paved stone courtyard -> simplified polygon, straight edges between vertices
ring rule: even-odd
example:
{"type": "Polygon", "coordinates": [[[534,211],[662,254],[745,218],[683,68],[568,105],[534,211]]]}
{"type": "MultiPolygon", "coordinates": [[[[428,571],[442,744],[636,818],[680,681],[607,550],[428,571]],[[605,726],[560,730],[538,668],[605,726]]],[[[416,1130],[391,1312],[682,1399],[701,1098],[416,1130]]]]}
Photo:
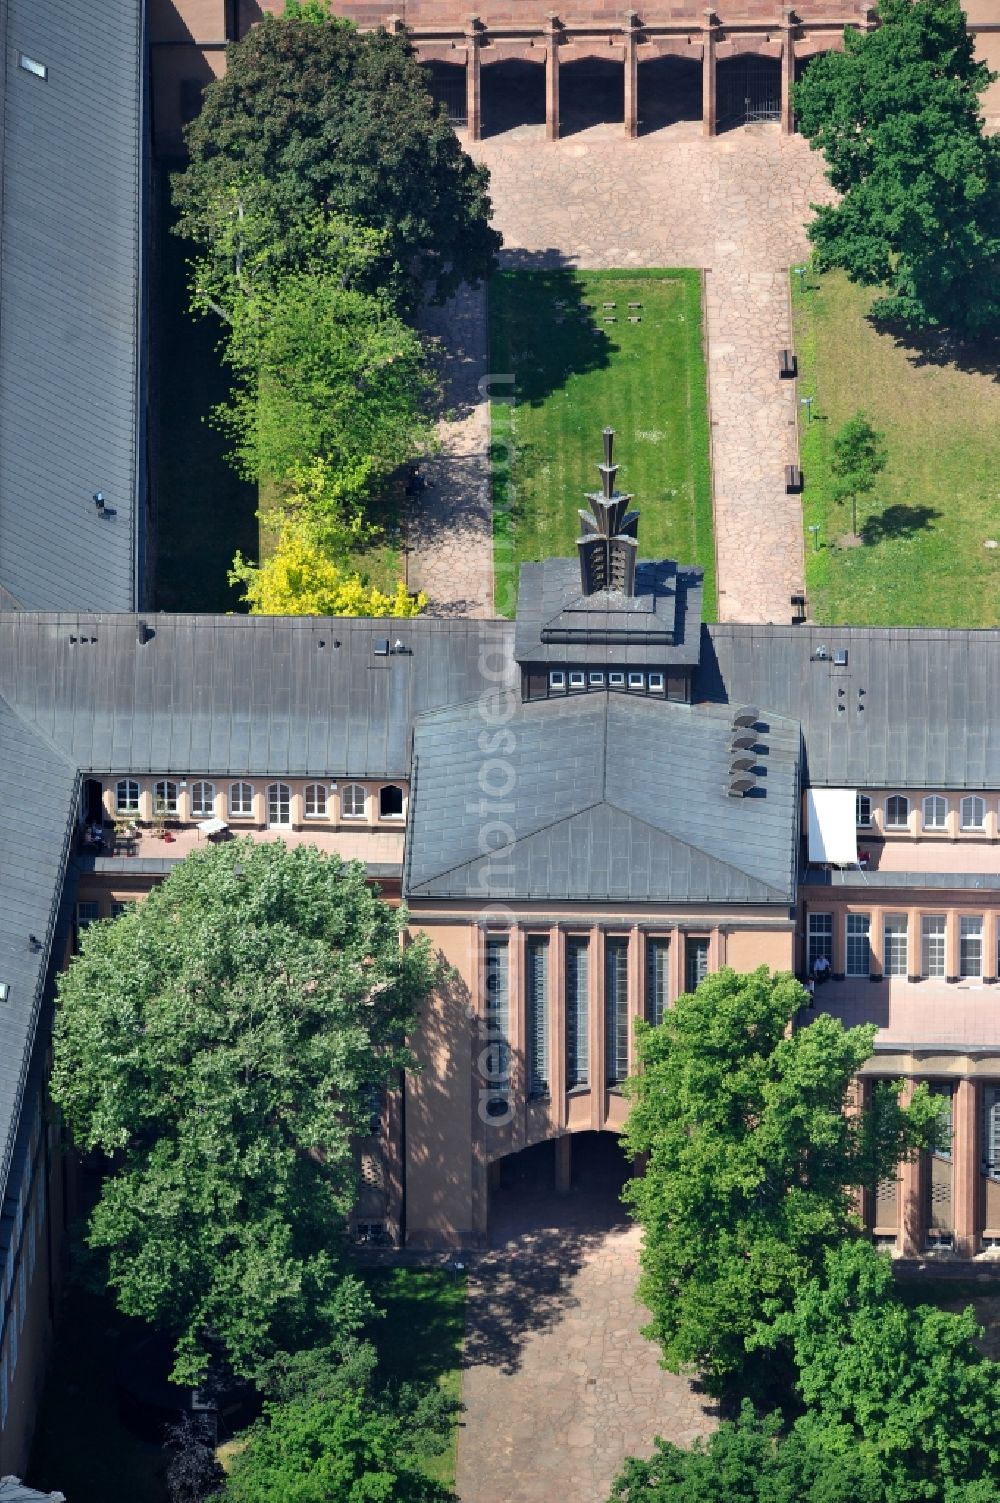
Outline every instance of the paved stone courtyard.
{"type": "Polygon", "coordinates": [[[563,1497],[578,1503],[606,1503],[612,1481],[627,1454],[649,1455],[656,1433],[686,1445],[715,1427],[715,1409],[690,1383],[659,1368],[657,1348],[639,1334],[645,1314],[634,1299],[640,1238],[617,1199],[625,1165],[613,1136],[590,1134],[575,1138],[574,1190],[568,1198],[556,1199],[552,1187],[552,1144],[546,1144],[510,1160],[506,1184],[493,1194],[490,1252],[477,1257],[470,1271],[463,1398],[465,1406],[458,1453],[458,1490],[462,1503],[555,1503],[563,1497]]]}
{"type": "MultiPolygon", "coordinates": [[[[529,126],[467,147],[491,171],[496,223],[505,236],[504,264],[523,266],[691,266],[706,269],[706,305],[721,619],[749,621],[790,620],[790,596],[802,588],[801,516],[797,497],[784,494],[784,465],[796,455],[794,384],[777,380],[778,351],[790,343],[785,271],[807,253],[804,228],[811,204],[829,196],[818,157],[799,136],[783,137],[775,125],[752,126],[704,139],[697,124],[685,122],[634,141],[624,141],[618,126],[597,126],[556,143],[545,143],[538,128],[529,126]]],[[[411,578],[424,581],[435,614],[460,612],[463,599],[474,604],[470,614],[489,613],[481,582],[489,577],[488,497],[464,512],[450,508],[457,489],[443,485],[428,494],[424,507],[428,520],[414,535],[411,578]],[[447,556],[439,550],[444,537],[453,547],[447,556]]],[[[441,466],[460,481],[479,446],[484,476],[488,423],[481,398],[477,415],[463,408],[458,431],[443,423],[441,466]]],[[[487,361],[484,315],[478,347],[468,342],[466,322],[460,327],[462,389],[471,402],[487,361]]]]}

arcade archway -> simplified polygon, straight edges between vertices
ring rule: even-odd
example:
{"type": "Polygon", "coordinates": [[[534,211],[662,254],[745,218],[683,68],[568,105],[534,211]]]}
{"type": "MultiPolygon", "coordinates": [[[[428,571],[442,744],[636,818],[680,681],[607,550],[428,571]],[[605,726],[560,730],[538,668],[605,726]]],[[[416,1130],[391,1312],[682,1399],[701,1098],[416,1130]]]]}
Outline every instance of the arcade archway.
{"type": "Polygon", "coordinates": [[[453,126],[464,127],[467,123],[467,101],[466,70],[465,65],[433,61],[425,64],[429,78],[429,85],[432,95],[438,103],[443,104],[447,112],[449,121],[453,126]]]}
{"type": "Polygon", "coordinates": [[[560,68],[559,97],[560,135],[565,136],[599,125],[612,124],[621,128],[624,117],[624,68],[621,61],[596,58],[584,58],[577,61],[562,64],[560,68]]]}
{"type": "Polygon", "coordinates": [[[639,133],[643,135],[685,121],[702,122],[702,84],[703,70],[701,60],[668,55],[638,63],[638,99],[639,133]]]}
{"type": "Polygon", "coordinates": [[[755,54],[740,54],[718,61],[717,70],[718,127],[721,131],[745,125],[781,121],[781,63],[779,59],[755,54]]]}
{"type": "Polygon", "coordinates": [[[525,126],[545,126],[545,63],[533,63],[516,58],[483,64],[481,75],[482,136],[493,136],[525,126]]]}
{"type": "Polygon", "coordinates": [[[493,1162],[489,1169],[489,1244],[501,1245],[519,1237],[535,1234],[548,1228],[602,1233],[629,1225],[629,1216],[621,1200],[621,1191],[634,1170],[614,1132],[579,1132],[542,1142],[493,1162]]]}

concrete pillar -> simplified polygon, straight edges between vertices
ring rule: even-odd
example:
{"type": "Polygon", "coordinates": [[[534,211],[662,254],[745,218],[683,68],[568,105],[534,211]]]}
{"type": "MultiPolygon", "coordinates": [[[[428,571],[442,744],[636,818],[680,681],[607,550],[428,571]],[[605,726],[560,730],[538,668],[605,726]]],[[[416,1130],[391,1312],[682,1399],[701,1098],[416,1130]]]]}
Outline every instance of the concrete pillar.
{"type": "Polygon", "coordinates": [[[710,8],[706,8],[703,13],[703,135],[714,136],[717,126],[716,73],[715,41],[716,37],[716,29],[714,11],[710,8]]]}
{"type": "Polygon", "coordinates": [[[177,819],[183,824],[190,823],[192,819],[191,811],[190,788],[187,780],[182,780],[178,785],[177,819]]]}
{"type": "Polygon", "coordinates": [[[627,139],[635,139],[638,135],[638,17],[634,10],[625,11],[624,26],[624,43],[625,47],[624,70],[624,118],[625,134],[627,139]]]}
{"type": "Polygon", "coordinates": [[[560,1196],[569,1195],[572,1185],[572,1138],[570,1134],[566,1133],[554,1139],[555,1176],[555,1193],[560,1196]]]}
{"type": "MultiPolygon", "coordinates": [[[[901,1230],[899,1248],[903,1257],[917,1257],[922,1253],[924,1242],[924,1183],[927,1166],[925,1154],[920,1153],[911,1161],[905,1161],[900,1167],[901,1230]]],[[[914,1080],[908,1079],[904,1084],[901,1098],[904,1105],[912,1099],[914,1080]]]]}
{"type": "Polygon", "coordinates": [[[254,824],[259,827],[263,827],[266,823],[267,802],[266,795],[266,788],[255,786],[252,802],[254,824]]]}
{"type": "Polygon", "coordinates": [[[479,17],[474,15],[467,18],[466,43],[466,65],[467,127],[469,139],[476,142],[481,138],[481,59],[480,52],[482,36],[479,17]]]}
{"type": "Polygon", "coordinates": [[[979,1176],[979,1133],[977,1087],[972,1079],[960,1079],[955,1088],[953,1108],[952,1187],[955,1252],[961,1257],[970,1258],[978,1252],[979,1229],[977,1212],[979,1176]]]}
{"type": "Polygon", "coordinates": [[[983,941],[983,979],[988,982],[995,982],[998,975],[998,929],[997,914],[995,910],[987,909],[984,914],[983,941]]]}
{"type": "Polygon", "coordinates": [[[922,975],[922,934],[921,911],[916,908],[910,908],[907,913],[907,932],[908,980],[912,982],[920,980],[922,975]]]}
{"type": "Polygon", "coordinates": [[[296,829],[301,828],[304,822],[304,794],[301,786],[295,786],[291,787],[289,805],[291,826],[296,829]]]}
{"type": "Polygon", "coordinates": [[[959,980],[959,922],[957,910],[952,908],[947,911],[946,918],[945,963],[945,976],[946,982],[955,983],[959,980]]]}
{"type": "Polygon", "coordinates": [[[794,37],[795,23],[792,8],[785,5],[782,14],[781,101],[781,129],[783,134],[791,134],[794,130],[794,119],[791,98],[791,86],[794,80],[794,37]]]}
{"type": "Polygon", "coordinates": [[[869,930],[870,952],[870,961],[869,974],[873,977],[880,977],[884,975],[884,936],[883,931],[884,915],[882,907],[873,907],[870,912],[870,926],[869,930]]]}
{"type": "Polygon", "coordinates": [[[561,31],[559,20],[555,13],[549,12],[546,29],[546,60],[545,89],[546,111],[546,140],[555,141],[559,139],[560,123],[559,88],[559,50],[561,31]]]}

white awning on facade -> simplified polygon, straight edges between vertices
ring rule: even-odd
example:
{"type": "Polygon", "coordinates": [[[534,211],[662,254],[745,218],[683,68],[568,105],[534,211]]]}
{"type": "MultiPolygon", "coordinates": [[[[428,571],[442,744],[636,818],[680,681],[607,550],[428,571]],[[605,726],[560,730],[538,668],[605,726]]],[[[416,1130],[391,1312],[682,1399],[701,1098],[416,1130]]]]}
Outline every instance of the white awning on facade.
{"type": "Polygon", "coordinates": [[[838,866],[856,866],[858,862],[856,827],[856,789],[807,789],[808,859],[811,863],[823,863],[838,866]]]}

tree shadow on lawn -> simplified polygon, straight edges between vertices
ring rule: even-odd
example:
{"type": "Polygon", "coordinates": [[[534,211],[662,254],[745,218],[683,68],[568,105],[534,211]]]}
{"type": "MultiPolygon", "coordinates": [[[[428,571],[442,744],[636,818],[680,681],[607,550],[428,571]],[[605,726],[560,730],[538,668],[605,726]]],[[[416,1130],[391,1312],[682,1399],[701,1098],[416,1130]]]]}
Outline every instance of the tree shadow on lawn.
{"type": "MultiPolygon", "coordinates": [[[[613,342],[602,321],[605,314],[598,294],[587,295],[582,273],[569,264],[553,265],[551,251],[509,253],[491,285],[491,370],[495,396],[512,398],[514,402],[538,406],[564,387],[571,376],[609,368],[613,342]],[[514,383],[501,384],[511,375],[514,383]]],[[[625,309],[615,309],[615,317],[622,317],[625,309]]]]}
{"type": "Polygon", "coordinates": [[[881,513],[867,518],[860,529],[860,535],[864,545],[869,546],[888,540],[911,538],[921,531],[931,529],[942,513],[934,508],[925,506],[910,506],[901,503],[888,507],[881,513]]]}
{"type": "Polygon", "coordinates": [[[945,330],[910,330],[897,321],[868,315],[867,321],[878,334],[891,338],[896,347],[905,352],[909,363],[916,369],[928,367],[953,368],[964,373],[983,376],[994,382],[1000,382],[1000,334],[985,334],[977,338],[964,338],[945,330]]]}

